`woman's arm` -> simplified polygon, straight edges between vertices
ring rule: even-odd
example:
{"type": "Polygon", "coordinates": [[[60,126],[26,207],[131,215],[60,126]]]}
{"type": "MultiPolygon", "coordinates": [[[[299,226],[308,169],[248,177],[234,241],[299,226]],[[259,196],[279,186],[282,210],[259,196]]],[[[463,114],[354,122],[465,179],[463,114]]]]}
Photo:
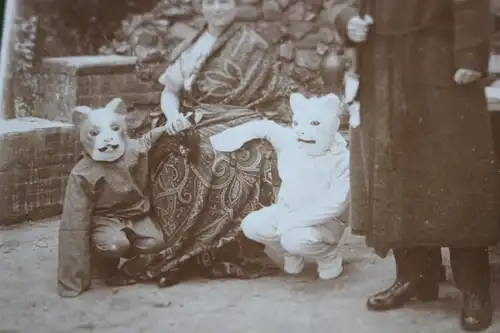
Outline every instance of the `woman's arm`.
{"type": "Polygon", "coordinates": [[[180,66],[179,60],[177,60],[168,67],[158,80],[164,87],[161,97],[161,107],[162,111],[167,118],[174,118],[179,114],[180,108],[179,96],[183,88],[183,78],[180,66]]]}
{"type": "Polygon", "coordinates": [[[162,93],[161,98],[161,108],[164,114],[167,119],[172,119],[176,117],[180,112],[180,103],[179,98],[180,90],[174,92],[170,86],[165,86],[162,93]]]}
{"type": "Polygon", "coordinates": [[[159,82],[164,85],[164,87],[161,98],[161,109],[167,120],[165,129],[167,134],[174,135],[191,126],[190,122],[180,114],[180,104],[179,97],[184,85],[184,78],[181,69],[180,63],[181,55],[174,63],[170,65],[160,77],[159,82]]]}

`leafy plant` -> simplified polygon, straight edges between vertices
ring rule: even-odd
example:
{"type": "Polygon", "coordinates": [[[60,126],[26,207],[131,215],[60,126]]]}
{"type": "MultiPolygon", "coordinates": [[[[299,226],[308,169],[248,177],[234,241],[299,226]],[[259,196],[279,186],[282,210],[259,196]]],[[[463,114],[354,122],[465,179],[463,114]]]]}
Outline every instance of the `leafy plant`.
{"type": "Polygon", "coordinates": [[[97,54],[102,45],[111,43],[115,36],[115,32],[120,29],[123,21],[136,13],[143,13],[151,10],[158,0],[71,0],[54,0],[45,7],[43,15],[46,21],[45,42],[46,46],[44,56],[68,56],[97,54]]]}
{"type": "Polygon", "coordinates": [[[14,26],[15,32],[15,41],[13,49],[13,80],[15,117],[21,117],[33,115],[34,106],[34,102],[37,97],[37,85],[38,81],[34,68],[36,40],[36,36],[38,17],[33,15],[26,18],[18,18],[14,26]]]}

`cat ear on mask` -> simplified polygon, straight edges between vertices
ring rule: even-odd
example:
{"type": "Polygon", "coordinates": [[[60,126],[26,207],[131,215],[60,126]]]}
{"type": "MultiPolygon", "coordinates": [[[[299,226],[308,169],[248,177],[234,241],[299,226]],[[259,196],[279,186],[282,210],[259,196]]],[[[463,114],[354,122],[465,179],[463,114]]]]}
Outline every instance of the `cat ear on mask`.
{"type": "Polygon", "coordinates": [[[125,102],[120,98],[115,98],[107,104],[105,108],[114,112],[120,115],[126,115],[127,113],[127,108],[125,102]]]}
{"type": "Polygon", "coordinates": [[[293,113],[294,113],[298,110],[301,110],[303,107],[305,101],[307,101],[307,99],[303,94],[299,93],[292,93],[290,96],[290,105],[292,112],[293,113]]]}
{"type": "Polygon", "coordinates": [[[330,93],[320,98],[320,100],[321,104],[329,109],[333,110],[338,114],[342,113],[341,112],[341,101],[339,97],[335,94],[334,93],[330,93]]]}
{"type": "Polygon", "coordinates": [[[73,109],[72,114],[72,122],[75,126],[79,127],[84,121],[88,119],[88,115],[92,110],[93,109],[87,106],[77,106],[73,109]]]}

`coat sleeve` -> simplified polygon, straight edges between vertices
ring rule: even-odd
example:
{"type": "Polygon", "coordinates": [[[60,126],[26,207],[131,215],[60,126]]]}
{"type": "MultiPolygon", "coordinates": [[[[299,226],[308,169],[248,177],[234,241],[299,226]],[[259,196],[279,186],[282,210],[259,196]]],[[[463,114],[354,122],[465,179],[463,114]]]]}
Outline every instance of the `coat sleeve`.
{"type": "Polygon", "coordinates": [[[461,68],[475,70],[483,73],[487,73],[489,60],[490,48],[490,42],[492,35],[492,28],[493,18],[490,12],[490,2],[487,0],[453,0],[454,26],[454,62],[457,69],[461,68]]]}
{"type": "Polygon", "coordinates": [[[95,191],[92,185],[83,177],[79,174],[71,172],[69,178],[65,194],[62,217],[59,232],[58,255],[58,292],[61,297],[74,297],[79,295],[85,291],[90,287],[91,279],[91,260],[90,237],[91,222],[95,199],[95,191]]]}

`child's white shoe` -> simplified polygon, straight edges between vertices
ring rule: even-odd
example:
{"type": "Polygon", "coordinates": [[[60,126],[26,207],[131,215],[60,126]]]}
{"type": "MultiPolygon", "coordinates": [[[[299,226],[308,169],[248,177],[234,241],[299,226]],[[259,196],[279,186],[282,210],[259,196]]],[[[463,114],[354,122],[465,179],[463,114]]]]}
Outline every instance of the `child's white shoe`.
{"type": "Polygon", "coordinates": [[[304,258],[300,256],[290,255],[285,255],[284,260],[284,271],[290,274],[298,274],[302,272],[304,268],[304,258]]]}
{"type": "Polygon", "coordinates": [[[332,259],[328,260],[322,260],[317,262],[318,266],[318,274],[321,280],[326,280],[335,279],[341,275],[343,271],[342,258],[341,254],[337,253],[332,259]]]}

